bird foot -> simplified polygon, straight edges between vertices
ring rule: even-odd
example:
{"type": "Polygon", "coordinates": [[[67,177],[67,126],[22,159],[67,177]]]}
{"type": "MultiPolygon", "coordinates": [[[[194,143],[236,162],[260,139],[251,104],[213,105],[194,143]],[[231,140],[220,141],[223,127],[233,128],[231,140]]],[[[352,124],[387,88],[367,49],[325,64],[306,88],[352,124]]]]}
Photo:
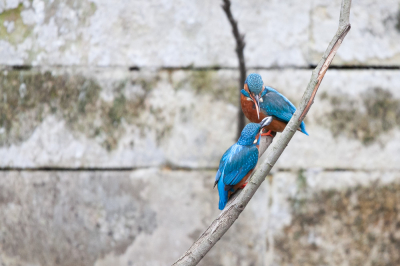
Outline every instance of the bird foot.
{"type": "Polygon", "coordinates": [[[268,132],[260,134],[262,135],[260,136],[269,136],[273,138],[275,137],[276,133],[270,130],[268,132]]]}
{"type": "Polygon", "coordinates": [[[245,186],[249,183],[247,182],[243,183],[239,188],[241,189],[245,188],[245,186]]]}

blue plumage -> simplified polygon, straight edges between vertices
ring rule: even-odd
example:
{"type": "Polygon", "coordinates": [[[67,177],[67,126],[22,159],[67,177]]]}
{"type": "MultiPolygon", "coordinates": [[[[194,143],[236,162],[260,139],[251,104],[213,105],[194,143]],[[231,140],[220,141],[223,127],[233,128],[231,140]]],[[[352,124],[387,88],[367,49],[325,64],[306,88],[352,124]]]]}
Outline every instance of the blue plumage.
{"type": "Polygon", "coordinates": [[[263,88],[263,83],[264,85],[262,78],[259,74],[251,73],[253,74],[249,74],[245,81],[245,85],[246,83],[250,89],[251,86],[253,92],[256,94],[260,94],[262,92],[263,88]]]}
{"type": "MultiPolygon", "coordinates": [[[[296,107],[283,95],[276,90],[270,87],[266,86],[265,87],[266,94],[262,97],[263,101],[260,104],[260,110],[268,115],[272,116],[286,123],[288,123],[291,118],[296,110],[296,107]]],[[[302,120],[301,126],[300,124],[300,129],[304,134],[308,135],[305,128],[305,124],[302,120]]]]}
{"type": "Polygon", "coordinates": [[[223,183],[221,179],[221,182],[218,182],[218,186],[219,198],[219,209],[222,210],[223,210],[226,205],[226,204],[228,201],[228,190],[225,190],[225,186],[224,181],[223,183]]]}
{"type": "Polygon", "coordinates": [[[258,150],[256,146],[259,142],[259,139],[255,142],[257,134],[260,132],[262,126],[265,126],[268,118],[268,124],[273,120],[269,117],[260,122],[259,124],[253,123],[248,124],[242,131],[241,135],[237,143],[233,145],[225,152],[220,161],[219,168],[217,172],[215,184],[218,184],[218,189],[220,198],[219,203],[219,209],[222,210],[225,206],[228,200],[228,192],[233,191],[233,187],[239,183],[250,171],[254,169],[258,161],[258,150]]]}
{"type": "MultiPolygon", "coordinates": [[[[242,90],[241,93],[246,97],[252,99],[254,103],[257,111],[259,107],[260,112],[268,116],[272,116],[277,119],[283,122],[288,123],[291,118],[296,110],[295,106],[283,95],[274,89],[270,87],[263,85],[262,77],[258,74],[252,73],[247,77],[246,82],[249,92],[242,90]]],[[[307,131],[306,131],[304,122],[301,122],[300,129],[304,134],[308,135],[307,131]]]]}

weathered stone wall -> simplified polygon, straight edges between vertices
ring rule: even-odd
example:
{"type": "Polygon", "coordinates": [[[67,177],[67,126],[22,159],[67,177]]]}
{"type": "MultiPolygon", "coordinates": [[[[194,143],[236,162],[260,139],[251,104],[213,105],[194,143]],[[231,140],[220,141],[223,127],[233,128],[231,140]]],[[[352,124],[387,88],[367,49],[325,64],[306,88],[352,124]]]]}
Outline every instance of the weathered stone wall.
{"type": "MultiPolygon", "coordinates": [[[[181,255],[218,214],[216,190],[211,189],[221,154],[235,141],[238,105],[238,76],[235,46],[230,27],[218,1],[150,1],[0,0],[0,221],[0,262],[6,266],[27,265],[98,265],[168,265],[181,255]]],[[[388,1],[354,1],[351,16],[352,28],[333,62],[336,68],[327,72],[314,104],[306,119],[309,137],[297,133],[274,169],[236,223],[200,264],[205,265],[400,265],[400,0],[388,1]]],[[[267,84],[279,90],[297,105],[309,80],[312,66],[316,64],[337,28],[340,1],[235,1],[231,4],[240,29],[246,36],[245,58],[250,71],[260,72],[267,84]]]]}

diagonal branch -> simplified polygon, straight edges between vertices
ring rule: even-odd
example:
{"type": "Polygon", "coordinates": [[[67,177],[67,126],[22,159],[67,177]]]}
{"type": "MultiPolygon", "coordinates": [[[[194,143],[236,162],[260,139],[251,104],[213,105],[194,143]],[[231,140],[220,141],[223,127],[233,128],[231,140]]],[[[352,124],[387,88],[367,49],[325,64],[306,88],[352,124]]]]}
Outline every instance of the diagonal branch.
{"type": "MultiPolygon", "coordinates": [[[[237,210],[233,204],[236,202],[236,198],[240,195],[241,190],[238,190],[230,199],[228,203],[217,219],[215,219],[212,223],[207,229],[199,238],[179,260],[172,265],[196,265],[230,227],[240,214],[237,210]]],[[[259,148],[260,158],[269,146],[274,138],[262,136],[259,148]]]]}
{"type": "MultiPolygon", "coordinates": [[[[329,49],[329,52],[326,57],[322,66],[318,72],[317,81],[312,92],[311,97],[308,101],[306,106],[299,118],[299,121],[302,121],[305,117],[314,101],[315,96],[324,76],[332,61],[337,51],[351,27],[349,23],[349,19],[350,11],[351,0],[350,1],[348,8],[343,1],[342,3],[340,20],[339,27],[337,33],[331,42],[321,61],[323,60],[326,53],[329,49]],[[334,45],[330,48],[332,44],[334,45]]],[[[318,69],[318,66],[313,73],[318,69]]]]}
{"type": "MultiPolygon", "coordinates": [[[[239,66],[240,77],[239,82],[239,92],[243,87],[246,77],[246,68],[245,64],[244,51],[245,43],[243,34],[240,34],[237,23],[233,16],[230,8],[231,6],[230,0],[223,0],[222,8],[224,11],[231,25],[233,34],[236,42],[236,48],[235,50],[238,58],[239,66]]],[[[238,115],[238,126],[237,137],[239,138],[242,130],[245,125],[245,119],[244,115],[239,107],[238,115]]],[[[239,94],[239,105],[240,107],[240,92],[239,94]]]]}
{"type": "Polygon", "coordinates": [[[248,184],[238,196],[230,202],[230,204],[222,211],[220,215],[189,249],[178,261],[173,264],[177,266],[186,265],[196,265],[226,232],[239,216],[268,174],[286,147],[300,125],[301,121],[306,115],[311,106],[318,88],[327,70],[344,38],[350,29],[349,16],[350,14],[351,0],[342,0],[341,10],[339,22],[339,27],[336,33],[322,57],[318,65],[312,73],[310,81],[302,98],[300,105],[278,140],[267,150],[266,158],[257,171],[251,177],[248,184]]]}

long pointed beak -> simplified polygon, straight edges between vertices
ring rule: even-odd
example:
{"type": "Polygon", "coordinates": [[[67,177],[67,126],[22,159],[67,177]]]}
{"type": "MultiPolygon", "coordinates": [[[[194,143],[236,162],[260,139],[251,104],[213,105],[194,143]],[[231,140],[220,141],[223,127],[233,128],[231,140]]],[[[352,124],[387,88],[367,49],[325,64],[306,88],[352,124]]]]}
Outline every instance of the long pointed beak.
{"type": "Polygon", "coordinates": [[[260,118],[259,112],[260,112],[259,100],[259,96],[257,95],[254,96],[254,98],[251,94],[251,98],[252,98],[256,108],[258,119],[260,118]]]}
{"type": "Polygon", "coordinates": [[[259,122],[261,129],[266,126],[267,126],[271,123],[273,119],[272,116],[267,116],[269,117],[265,117],[260,123],[259,122]]]}
{"type": "Polygon", "coordinates": [[[254,144],[257,146],[259,146],[261,138],[261,129],[260,131],[256,136],[256,137],[253,143],[254,144]]]}

